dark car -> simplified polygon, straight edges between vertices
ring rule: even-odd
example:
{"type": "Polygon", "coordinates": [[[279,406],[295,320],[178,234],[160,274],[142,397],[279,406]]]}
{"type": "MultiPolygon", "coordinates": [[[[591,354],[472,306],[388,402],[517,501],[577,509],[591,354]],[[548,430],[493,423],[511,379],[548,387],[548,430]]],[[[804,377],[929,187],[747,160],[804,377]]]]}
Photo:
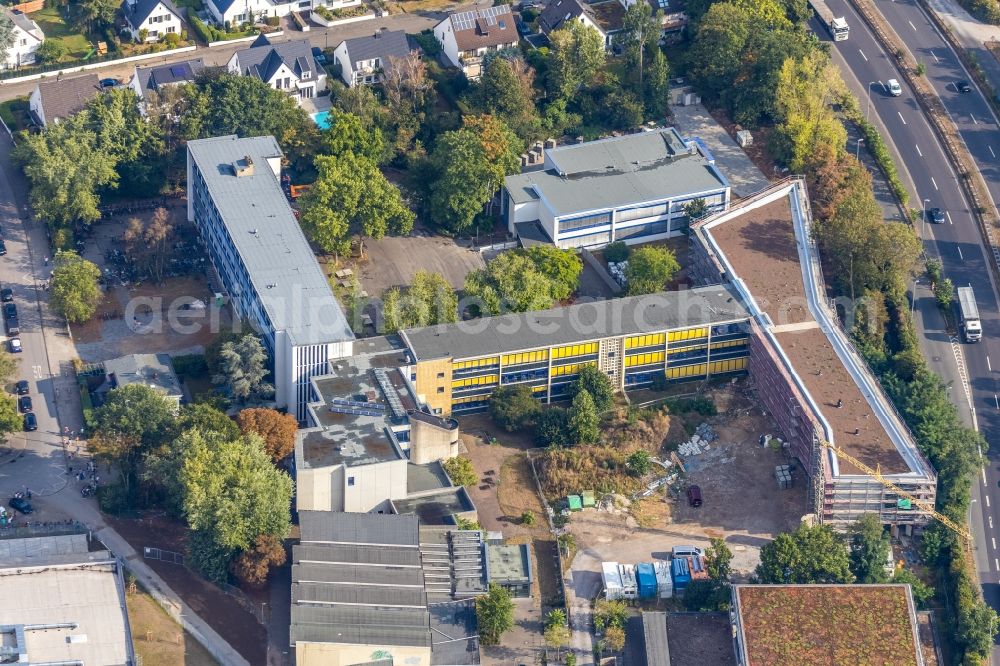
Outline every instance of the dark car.
{"type": "Polygon", "coordinates": [[[37,421],[36,417],[34,413],[29,412],[29,413],[24,414],[23,421],[24,430],[28,432],[37,431],[37,421]]]}
{"type": "Polygon", "coordinates": [[[0,239],[0,256],[6,255],[7,254],[7,250],[5,242],[3,239],[0,239]]]}
{"type": "Polygon", "coordinates": [[[972,88],[968,80],[960,80],[955,83],[956,89],[961,93],[966,93],[971,92],[972,88]]]}
{"type": "Polygon", "coordinates": [[[15,393],[20,396],[21,395],[28,395],[30,392],[29,382],[26,380],[19,380],[15,385],[15,393]]]}
{"type": "Polygon", "coordinates": [[[27,515],[33,513],[33,507],[27,499],[20,497],[15,497],[8,502],[9,506],[23,514],[27,515]]]}
{"type": "Polygon", "coordinates": [[[20,338],[15,337],[8,340],[8,350],[12,353],[21,353],[23,350],[22,344],[20,338]]]}
{"type": "Polygon", "coordinates": [[[929,222],[936,224],[944,224],[946,220],[944,212],[939,208],[935,207],[927,210],[927,218],[929,222]]]}
{"type": "Polygon", "coordinates": [[[14,336],[19,335],[20,331],[18,318],[15,315],[13,318],[9,318],[5,319],[5,327],[8,335],[14,336]]]}
{"type": "Polygon", "coordinates": [[[700,507],[702,504],[702,497],[700,487],[696,485],[693,485],[688,488],[686,493],[689,504],[692,507],[700,507]]]}
{"type": "Polygon", "coordinates": [[[13,290],[10,288],[4,288],[0,290],[0,301],[5,303],[13,301],[13,290]]]}
{"type": "Polygon", "coordinates": [[[17,309],[16,305],[12,302],[6,302],[3,306],[3,313],[5,319],[13,319],[18,317],[17,309]]]}
{"type": "Polygon", "coordinates": [[[26,414],[33,411],[32,406],[32,399],[30,395],[24,395],[19,398],[18,403],[18,407],[21,412],[26,414]]]}
{"type": "Polygon", "coordinates": [[[321,48],[317,47],[312,47],[312,53],[317,63],[324,64],[327,60],[326,56],[321,48]]]}
{"type": "Polygon", "coordinates": [[[119,79],[113,78],[105,78],[100,80],[100,86],[105,89],[114,88],[118,86],[122,85],[122,83],[119,79]]]}

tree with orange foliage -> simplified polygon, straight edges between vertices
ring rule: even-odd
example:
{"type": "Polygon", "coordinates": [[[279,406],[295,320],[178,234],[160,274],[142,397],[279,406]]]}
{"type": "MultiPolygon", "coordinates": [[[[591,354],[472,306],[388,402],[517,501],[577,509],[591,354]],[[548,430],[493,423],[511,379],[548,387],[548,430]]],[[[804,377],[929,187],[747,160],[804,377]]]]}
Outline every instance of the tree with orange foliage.
{"type": "Polygon", "coordinates": [[[264,441],[266,450],[274,462],[282,460],[293,451],[295,435],[298,427],[297,421],[292,415],[265,408],[250,408],[240,411],[236,418],[237,423],[244,434],[254,433],[260,436],[264,441]]]}
{"type": "Polygon", "coordinates": [[[286,558],[286,553],[280,540],[272,534],[261,534],[255,540],[252,546],[234,559],[230,566],[231,573],[242,582],[252,588],[260,588],[266,583],[268,574],[271,567],[284,565],[286,558]]]}

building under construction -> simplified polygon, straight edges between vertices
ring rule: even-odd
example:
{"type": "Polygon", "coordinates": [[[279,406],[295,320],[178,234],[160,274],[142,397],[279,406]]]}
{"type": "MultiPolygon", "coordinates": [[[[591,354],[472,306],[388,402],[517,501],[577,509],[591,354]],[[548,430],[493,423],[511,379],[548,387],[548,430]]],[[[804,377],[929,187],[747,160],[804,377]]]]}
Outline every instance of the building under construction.
{"type": "Polygon", "coordinates": [[[883,523],[904,528],[925,525],[931,519],[936,489],[936,473],[917,447],[915,440],[846,334],[826,290],[811,230],[811,215],[804,181],[794,178],[775,185],[723,212],[691,225],[694,280],[704,284],[728,283],[738,292],[751,315],[748,370],[758,398],[778,424],[789,447],[810,475],[815,513],[821,522],[844,525],[867,513],[877,513],[883,523]]]}

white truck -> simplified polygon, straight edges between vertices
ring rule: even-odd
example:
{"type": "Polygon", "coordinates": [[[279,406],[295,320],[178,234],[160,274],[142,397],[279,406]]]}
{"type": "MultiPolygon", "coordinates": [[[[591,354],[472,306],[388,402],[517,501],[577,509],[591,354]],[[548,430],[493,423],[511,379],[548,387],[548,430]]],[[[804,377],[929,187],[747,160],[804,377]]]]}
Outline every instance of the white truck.
{"type": "Polygon", "coordinates": [[[828,30],[835,41],[844,41],[848,39],[849,35],[849,27],[845,17],[836,17],[824,0],[810,0],[810,4],[820,20],[828,30]]]}
{"type": "Polygon", "coordinates": [[[960,320],[959,324],[965,341],[969,343],[974,343],[979,341],[982,336],[982,328],[975,297],[972,287],[959,287],[957,291],[959,304],[960,320]]]}

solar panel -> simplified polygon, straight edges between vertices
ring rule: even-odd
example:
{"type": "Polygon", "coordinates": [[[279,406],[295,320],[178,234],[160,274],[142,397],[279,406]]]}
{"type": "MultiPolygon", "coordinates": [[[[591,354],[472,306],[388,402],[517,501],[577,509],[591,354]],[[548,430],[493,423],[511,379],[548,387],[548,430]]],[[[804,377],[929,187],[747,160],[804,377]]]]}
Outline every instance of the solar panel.
{"type": "Polygon", "coordinates": [[[376,380],[389,405],[393,417],[397,419],[401,419],[405,416],[406,412],[384,368],[375,368],[374,372],[376,380]]]}
{"type": "MultiPolygon", "coordinates": [[[[509,14],[510,10],[508,5],[500,5],[492,7],[453,14],[451,19],[454,30],[458,31],[471,29],[475,27],[476,19],[480,18],[484,19],[487,25],[496,25],[498,16],[509,14]]],[[[504,29],[503,24],[500,29],[504,29]]]]}
{"type": "Polygon", "coordinates": [[[334,398],[330,400],[332,404],[366,409],[383,410],[386,408],[382,405],[377,403],[355,401],[346,399],[334,398]]]}
{"type": "Polygon", "coordinates": [[[337,405],[332,405],[328,408],[330,412],[350,415],[370,416],[377,417],[384,416],[384,413],[378,410],[370,409],[365,409],[356,407],[337,405]]]}
{"type": "Polygon", "coordinates": [[[170,72],[173,76],[177,77],[181,77],[186,75],[186,66],[179,66],[175,65],[170,67],[170,72]]]}

